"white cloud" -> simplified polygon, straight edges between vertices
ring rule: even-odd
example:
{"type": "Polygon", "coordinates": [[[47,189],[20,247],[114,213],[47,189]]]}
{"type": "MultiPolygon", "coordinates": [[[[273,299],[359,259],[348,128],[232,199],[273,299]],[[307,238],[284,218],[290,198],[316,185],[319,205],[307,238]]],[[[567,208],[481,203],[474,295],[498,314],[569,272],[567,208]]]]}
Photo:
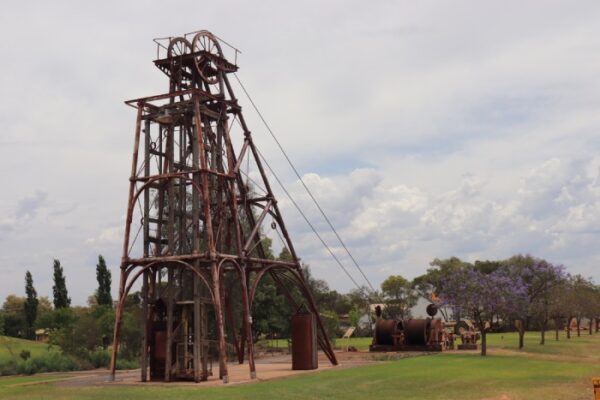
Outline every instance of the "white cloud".
{"type": "Polygon", "coordinates": [[[89,245],[104,244],[118,244],[122,243],[123,237],[123,233],[124,227],[118,226],[111,227],[101,230],[98,236],[89,238],[85,240],[85,244],[89,245]]]}
{"type": "MultiPolygon", "coordinates": [[[[563,161],[556,159],[545,160],[519,177],[520,186],[513,192],[504,187],[506,195],[502,200],[494,197],[498,190],[494,181],[484,182],[474,172],[463,176],[456,188],[438,194],[424,187],[411,187],[377,179],[374,186],[368,188],[352,183],[354,173],[324,179],[313,173],[306,181],[323,204],[330,203],[337,206],[333,213],[346,215],[345,219],[338,219],[337,230],[354,245],[350,248],[374,282],[380,281],[393,271],[401,272],[411,277],[423,272],[429,261],[436,257],[458,256],[471,261],[486,258],[503,258],[519,252],[530,252],[570,266],[574,272],[589,273],[600,259],[600,250],[589,249],[590,240],[594,240],[600,232],[600,194],[591,190],[598,177],[592,173],[582,177],[580,169],[593,171],[598,160],[592,159],[563,161]],[[354,198],[362,199],[359,205],[335,201],[331,203],[331,197],[354,198]],[[586,250],[587,261],[581,263],[581,248],[586,250]],[[562,201],[565,192],[569,192],[570,201],[562,201]],[[553,212],[545,212],[544,207],[550,207],[553,212]]],[[[297,235],[298,250],[310,265],[327,265],[315,268],[319,275],[344,288],[352,284],[335,278],[339,273],[339,267],[330,261],[310,231],[295,229],[303,222],[294,220],[292,235],[297,235]]],[[[351,267],[352,263],[327,227],[323,227],[324,236],[347,267],[351,267]]],[[[293,191],[302,204],[310,204],[297,181],[293,191]]],[[[284,212],[293,214],[293,210],[285,207],[284,212]]],[[[312,219],[321,218],[315,214],[312,219]]]]}

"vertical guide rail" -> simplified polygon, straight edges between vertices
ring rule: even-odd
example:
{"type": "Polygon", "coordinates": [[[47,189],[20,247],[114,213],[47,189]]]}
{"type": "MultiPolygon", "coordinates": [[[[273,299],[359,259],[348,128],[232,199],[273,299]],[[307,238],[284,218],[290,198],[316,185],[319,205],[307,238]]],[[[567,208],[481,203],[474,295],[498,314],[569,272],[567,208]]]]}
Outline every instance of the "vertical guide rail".
{"type": "Polygon", "coordinates": [[[173,334],[173,310],[174,306],[173,302],[174,282],[174,271],[172,267],[168,267],[167,297],[167,312],[166,335],[166,345],[165,368],[165,382],[170,382],[172,378],[171,376],[171,372],[173,360],[172,348],[173,334]]]}
{"type": "Polygon", "coordinates": [[[125,299],[123,298],[127,276],[127,266],[129,242],[129,238],[131,227],[134,205],[135,185],[135,181],[137,169],[140,138],[142,111],[144,104],[141,102],[137,104],[138,110],[136,122],[132,164],[126,221],[120,271],[119,298],[115,318],[115,322],[112,353],[110,368],[110,380],[115,381],[116,362],[119,344],[122,314],[125,299]]]}
{"type": "Polygon", "coordinates": [[[208,188],[209,182],[207,172],[208,168],[204,143],[204,139],[200,109],[199,99],[197,95],[194,98],[194,114],[200,164],[203,171],[200,173],[202,193],[202,200],[205,219],[208,246],[213,284],[214,303],[217,322],[219,354],[219,374],[224,383],[228,383],[228,374],[226,360],[226,352],[224,326],[223,309],[221,300],[220,271],[217,265],[215,244],[211,213],[210,194],[208,188]]]}
{"type": "Polygon", "coordinates": [[[194,322],[194,331],[193,354],[194,381],[199,383],[202,378],[201,369],[201,357],[205,356],[201,352],[201,327],[200,297],[199,284],[200,284],[198,276],[194,274],[193,282],[194,304],[193,320],[194,322]]]}
{"type": "Polygon", "coordinates": [[[148,353],[148,336],[149,330],[148,307],[148,271],[143,271],[142,294],[142,302],[143,324],[142,348],[141,359],[141,381],[146,383],[147,379],[148,353]]]}
{"type": "MultiPolygon", "coordinates": [[[[251,320],[251,315],[248,286],[247,271],[247,265],[243,260],[240,264],[240,275],[242,290],[243,320],[241,341],[240,345],[243,353],[245,343],[247,343],[248,362],[250,371],[250,379],[256,379],[256,371],[254,359],[251,320]]],[[[235,183],[235,179],[232,179],[228,182],[230,194],[230,203],[232,215],[234,222],[236,246],[236,253],[241,260],[243,256],[243,248],[238,210],[237,193],[235,183]]],[[[229,133],[230,131],[227,118],[222,115],[224,137],[227,154],[227,172],[232,175],[236,175],[236,162],[233,147],[229,133]]],[[[247,148],[247,141],[244,141],[244,148],[247,148]]],[[[240,156],[240,163],[242,158],[240,156]]]]}
{"type": "MultiPolygon", "coordinates": [[[[142,382],[147,382],[148,364],[148,348],[149,342],[148,340],[151,321],[149,316],[148,303],[148,288],[149,272],[145,271],[143,274],[142,297],[143,330],[141,356],[141,378],[142,382]]],[[[150,204],[150,187],[144,188],[144,198],[143,231],[143,253],[144,257],[149,257],[149,226],[150,204]]],[[[151,139],[150,132],[150,121],[146,119],[144,129],[144,177],[150,176],[150,143],[151,139]]]]}
{"type": "MultiPolygon", "coordinates": [[[[194,298],[194,381],[199,382],[207,379],[203,361],[206,355],[203,350],[203,346],[201,330],[204,323],[201,313],[200,294],[200,281],[197,275],[194,274],[193,288],[194,298]]],[[[201,235],[199,223],[200,221],[199,197],[200,178],[198,173],[194,173],[192,177],[193,182],[192,189],[192,244],[191,248],[192,254],[197,255],[200,250],[200,241],[201,235]]],[[[199,156],[197,130],[192,128],[192,126],[185,126],[191,133],[190,138],[192,153],[192,166],[194,170],[198,170],[199,164],[199,156]]],[[[194,268],[200,272],[200,264],[198,260],[194,264],[194,268]]]]}

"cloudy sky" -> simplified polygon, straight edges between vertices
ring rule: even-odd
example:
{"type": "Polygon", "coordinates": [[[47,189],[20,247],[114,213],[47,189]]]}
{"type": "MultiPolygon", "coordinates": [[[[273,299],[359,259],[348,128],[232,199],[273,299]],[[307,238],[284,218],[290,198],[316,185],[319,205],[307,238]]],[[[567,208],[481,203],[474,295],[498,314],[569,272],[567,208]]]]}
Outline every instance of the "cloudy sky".
{"type": "MultiPolygon", "coordinates": [[[[143,2],[7,2],[0,13],[0,183],[0,300],[10,293],[23,294],[25,270],[31,270],[39,295],[51,295],[53,258],[61,259],[74,304],[83,304],[95,288],[95,265],[99,252],[105,256],[113,272],[115,292],[126,202],[135,113],[122,100],[165,92],[169,83],[151,62],[157,52],[152,39],[207,28],[242,50],[239,75],[312,190],[374,285],[394,273],[411,278],[423,272],[433,258],[456,256],[467,260],[504,258],[517,253],[529,253],[567,266],[569,271],[600,279],[600,3],[593,1],[401,1],[143,2]]],[[[303,260],[336,290],[353,288],[276,186],[291,235],[303,260]]],[[[340,249],[239,89],[238,94],[258,146],[349,269],[354,268],[340,249]]]]}

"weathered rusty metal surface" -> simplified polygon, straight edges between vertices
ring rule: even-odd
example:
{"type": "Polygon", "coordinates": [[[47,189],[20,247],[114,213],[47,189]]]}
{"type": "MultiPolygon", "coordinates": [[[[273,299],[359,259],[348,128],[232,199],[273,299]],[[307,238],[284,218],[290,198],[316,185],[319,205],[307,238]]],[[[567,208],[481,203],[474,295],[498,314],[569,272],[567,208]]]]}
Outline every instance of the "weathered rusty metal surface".
{"type": "MultiPolygon", "coordinates": [[[[437,318],[390,320],[380,319],[376,322],[372,345],[370,347],[370,351],[440,351],[454,348],[454,337],[452,333],[447,331],[441,319],[437,318]]],[[[434,315],[436,310],[430,309],[429,312],[434,315]]]]}
{"type": "Polygon", "coordinates": [[[387,320],[381,319],[376,322],[374,335],[375,343],[382,345],[393,345],[397,343],[395,337],[402,332],[402,320],[387,320]]]}
{"type": "Polygon", "coordinates": [[[425,345],[429,343],[429,338],[431,334],[431,319],[410,319],[408,320],[404,320],[403,322],[405,341],[405,345],[420,346],[425,345]]]}
{"type": "Polygon", "coordinates": [[[317,345],[317,334],[314,314],[310,313],[295,314],[291,319],[292,342],[292,370],[310,370],[318,368],[317,345]]]}
{"type": "Polygon", "coordinates": [[[198,31],[181,37],[157,39],[157,58],[153,64],[168,77],[168,92],[127,101],[137,112],[122,258],[111,370],[113,378],[120,338],[121,320],[126,297],[138,278],[143,277],[144,347],[142,351],[142,380],[146,380],[148,367],[151,379],[192,379],[197,382],[207,378],[214,354],[218,359],[220,377],[227,383],[227,348],[235,348],[238,361],[244,362],[246,353],[251,377],[256,377],[253,353],[251,306],[258,282],[268,273],[296,310],[305,309],[313,315],[314,351],[320,346],[333,365],[337,362],[291,240],[256,147],[228,78],[239,67],[225,57],[221,40],[208,31],[198,31]],[[262,242],[268,218],[272,229],[277,229],[292,256],[292,261],[275,261],[268,258],[262,242]],[[242,169],[252,163],[263,193],[258,194],[251,191],[242,169]],[[295,286],[302,295],[301,299],[290,295],[291,286],[295,286]],[[234,301],[241,312],[237,313],[227,309],[234,301]],[[235,288],[223,288],[224,282],[234,280],[235,288]],[[215,319],[208,319],[207,307],[211,309],[215,319]],[[235,148],[233,139],[243,142],[235,148]],[[141,231],[141,245],[136,241],[141,231]]]}
{"type": "Polygon", "coordinates": [[[470,330],[461,330],[460,335],[461,343],[457,346],[458,350],[477,350],[478,346],[477,343],[480,338],[480,334],[478,331],[470,330]]]}

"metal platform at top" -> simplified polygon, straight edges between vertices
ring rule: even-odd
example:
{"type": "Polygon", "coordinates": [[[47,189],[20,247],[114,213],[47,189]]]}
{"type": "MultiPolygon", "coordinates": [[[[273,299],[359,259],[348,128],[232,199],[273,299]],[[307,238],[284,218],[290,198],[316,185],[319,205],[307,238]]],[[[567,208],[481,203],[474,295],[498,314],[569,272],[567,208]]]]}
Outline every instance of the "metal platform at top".
{"type": "MultiPolygon", "coordinates": [[[[200,57],[208,59],[222,71],[228,73],[236,72],[238,69],[237,65],[233,64],[223,57],[216,55],[204,50],[200,50],[193,53],[179,55],[175,57],[167,57],[159,59],[153,61],[158,68],[168,76],[170,76],[171,67],[174,58],[185,68],[195,68],[196,60],[200,57]]],[[[216,76],[218,70],[209,66],[206,68],[208,76],[216,76]]]]}

